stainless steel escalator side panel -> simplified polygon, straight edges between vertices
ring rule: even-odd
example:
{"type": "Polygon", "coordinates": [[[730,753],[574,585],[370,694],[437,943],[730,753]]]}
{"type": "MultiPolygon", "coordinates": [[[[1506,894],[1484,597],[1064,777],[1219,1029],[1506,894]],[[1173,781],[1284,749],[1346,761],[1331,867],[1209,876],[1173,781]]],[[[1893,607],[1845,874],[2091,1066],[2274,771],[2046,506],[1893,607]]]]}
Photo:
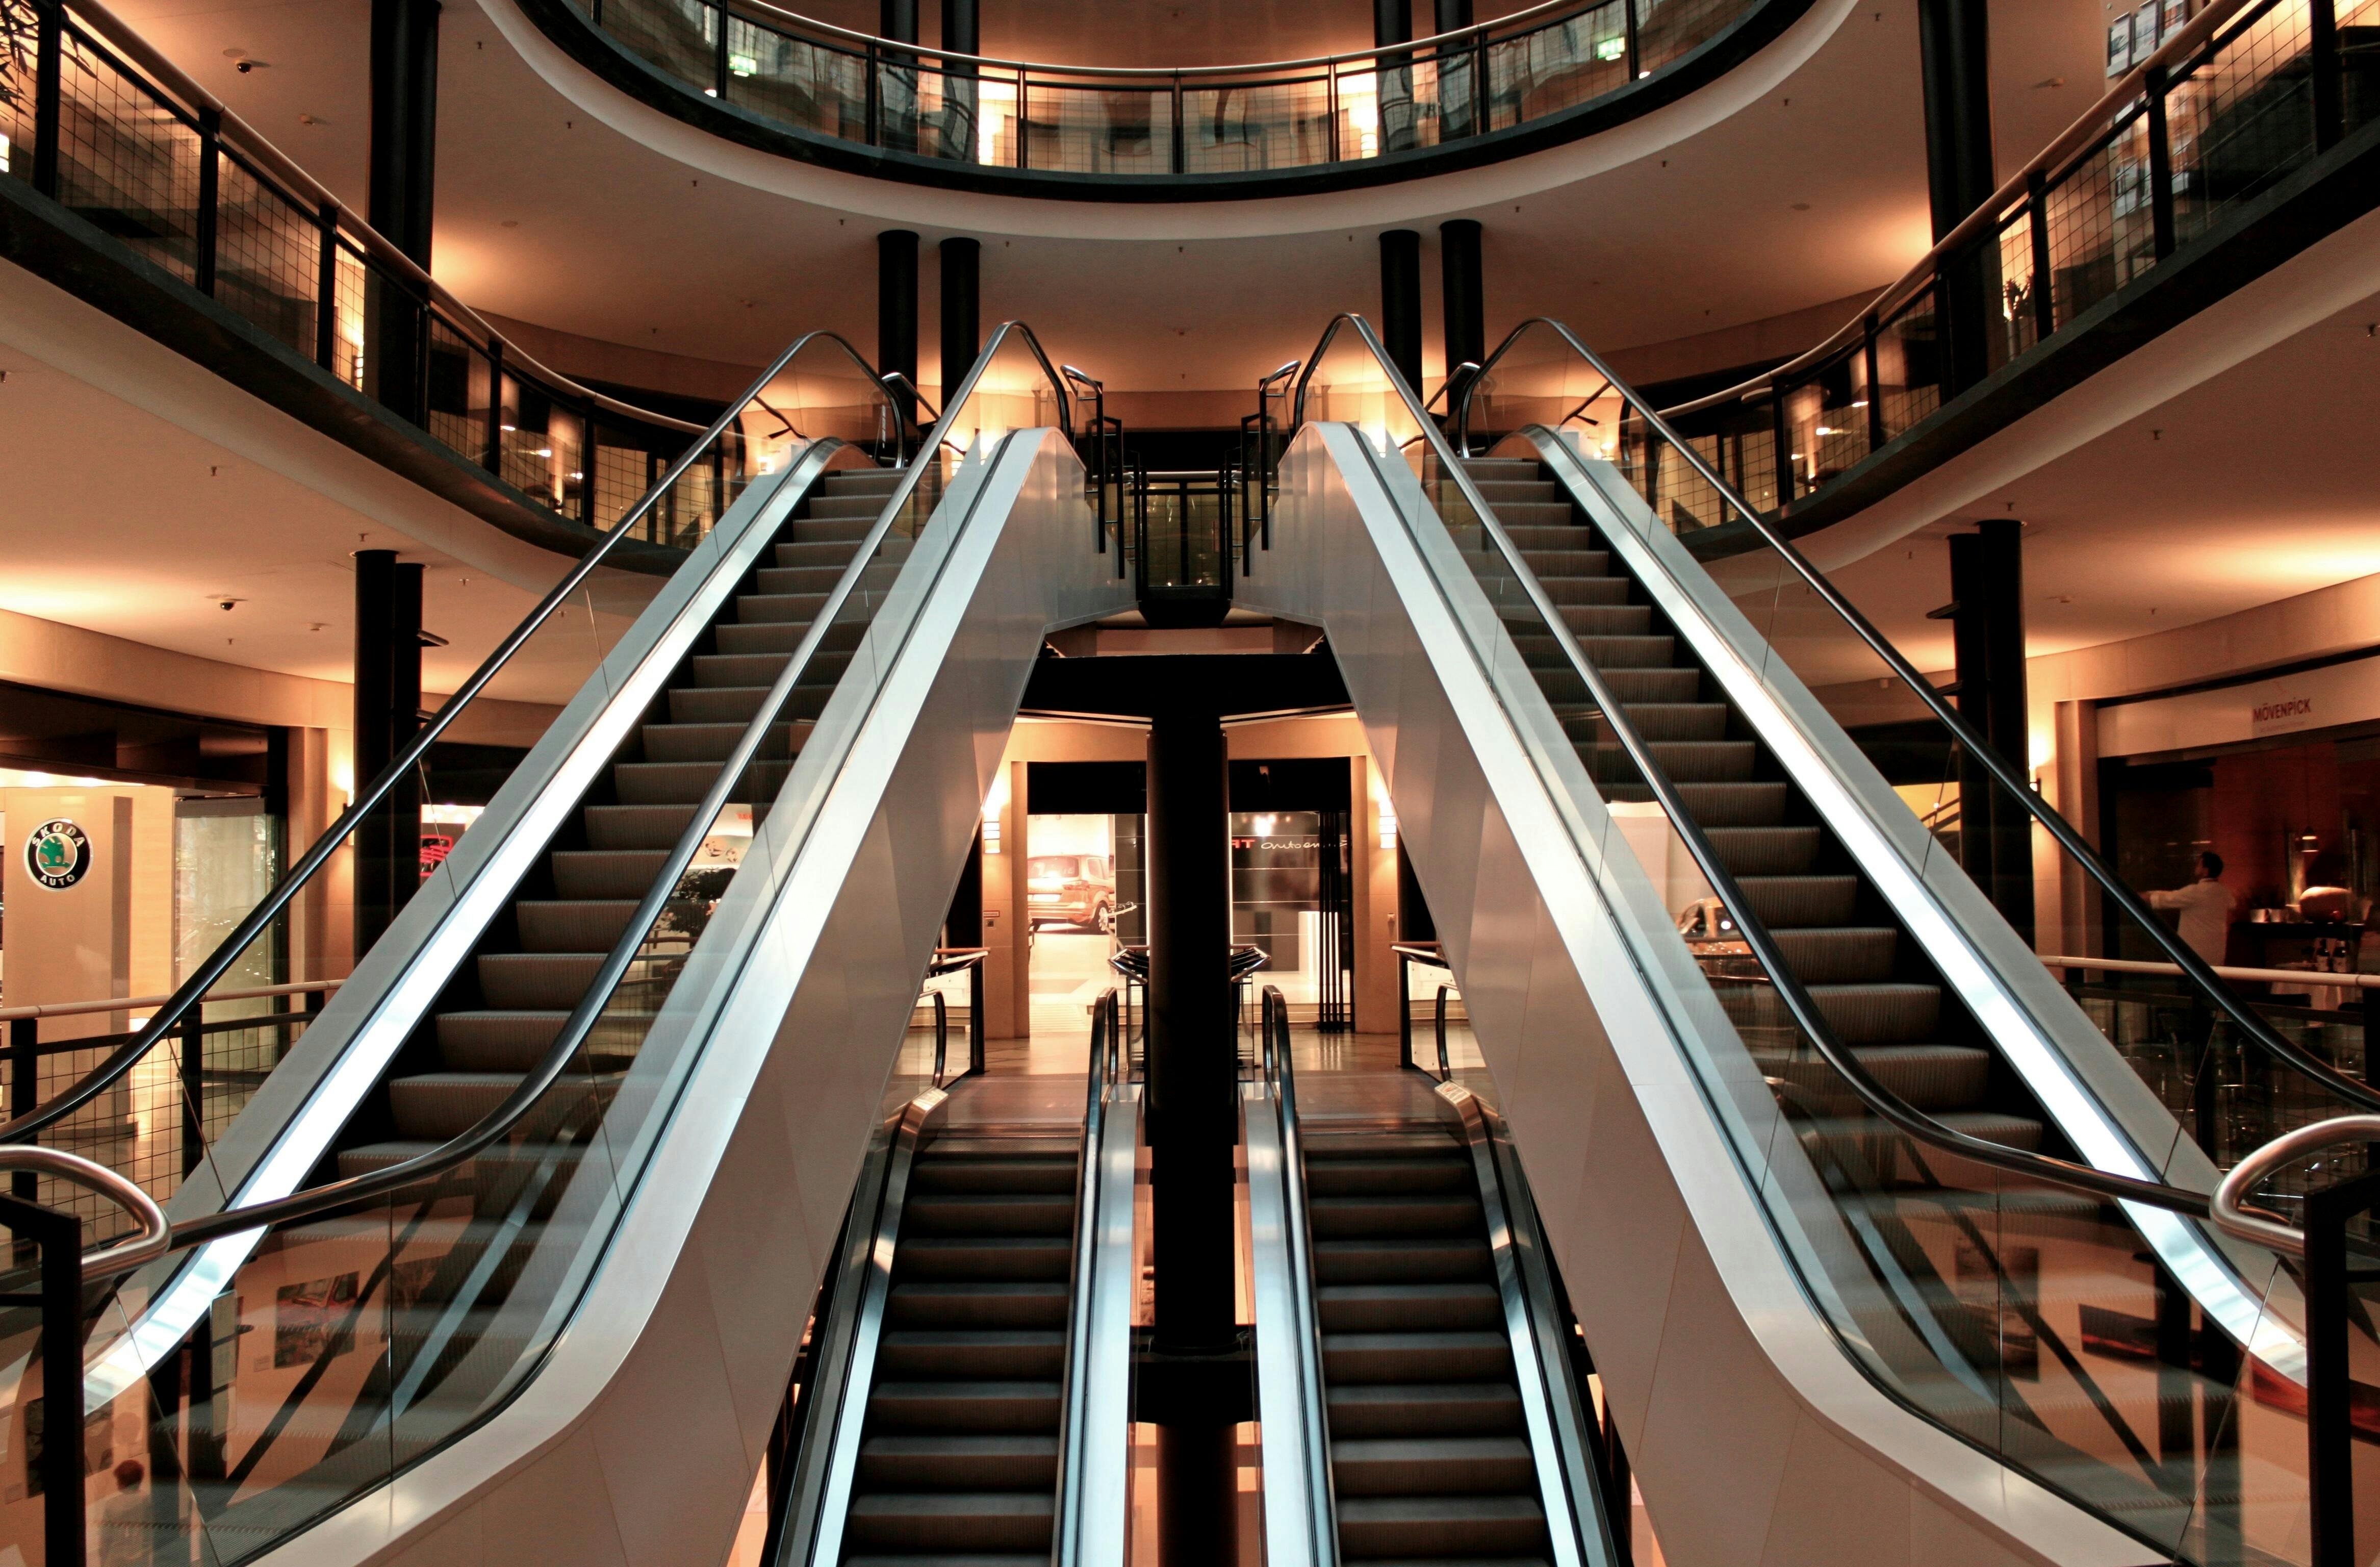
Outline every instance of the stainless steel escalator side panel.
{"type": "Polygon", "coordinates": [[[1271,541],[1234,591],[1237,602],[1325,628],[1385,779],[1517,1146],[1528,1160],[1540,1225],[1560,1265],[1669,1555],[1679,1561],[1792,1560],[2050,1561],[2075,1567],[2136,1567],[2140,1544],[1901,1406],[1862,1373],[1807,1290],[1825,1287],[1828,1269],[1788,1253],[1845,1247],[1838,1216],[1746,1052],[1424,492],[1402,461],[1378,458],[1354,427],[1323,423],[1302,431],[1283,465],[1271,541]]]}
{"type": "Polygon", "coordinates": [[[1098,1138],[1084,1150],[1093,1171],[1088,1184],[1092,1257],[1083,1274],[1088,1286],[1071,1306],[1070,1353],[1079,1342],[1083,1391],[1080,1427],[1064,1432],[1056,1567],[1125,1567],[1129,1550],[1133,1313],[1138,1279],[1135,1262],[1135,1184],[1142,1133],[1140,1086],[1113,1080],[1107,1084],[1098,1138]]]}
{"type": "MultiPolygon", "coordinates": [[[[405,906],[166,1207],[175,1220],[220,1210],[226,1185],[238,1204],[271,1200],[300,1186],[494,917],[693,645],[765,553],[782,523],[847,448],[823,440],[805,448],[781,473],[752,483],[660,590],[495,793],[486,809],[405,906]]],[[[119,1393],[179,1342],[242,1264],[254,1240],[233,1237],[162,1261],[127,1282],[119,1295],[129,1330],[92,1345],[87,1398],[93,1411],[119,1393]]]]}
{"type": "Polygon", "coordinates": [[[1540,1251],[1543,1244],[1531,1197],[1519,1171],[1500,1120],[1475,1094],[1459,1084],[1444,1083],[1436,1090],[1443,1110],[1473,1162],[1494,1260],[1497,1284],[1556,1567],[1609,1567],[1616,1557],[1582,1416],[1583,1390],[1577,1385],[1540,1251]]]}
{"type": "MultiPolygon", "coordinates": [[[[1539,427],[1499,451],[1538,457],[1569,496],[1593,519],[1630,570],[1888,901],[2063,1134],[2097,1168],[2212,1192],[2221,1173],[1969,877],[1939,846],[1789,663],[1775,655],[1723,585],[1665,528],[1621,473],[1539,427]]],[[[2125,1212],[2200,1305],[2265,1364],[2301,1383],[2304,1376],[2303,1295],[2269,1252],[2166,1210],[2128,1202],[2125,1212]]]]}
{"type": "Polygon", "coordinates": [[[1262,1441],[1263,1523],[1266,1567],[1338,1567],[1337,1531],[1330,1480],[1329,1439],[1304,1212],[1305,1192],[1293,1120],[1272,1086],[1254,1079],[1243,1084],[1241,1096],[1248,1172],[1251,1294],[1254,1315],[1257,1415],[1262,1441]]]}
{"type": "Polygon", "coordinates": [[[848,1342],[834,1346],[843,1358],[840,1376],[820,1385],[817,1417],[808,1434],[795,1483],[796,1512],[790,1512],[777,1560],[779,1567],[835,1567],[842,1561],[844,1536],[892,1280],[893,1265],[912,1167],[925,1135],[950,1097],[941,1089],[929,1089],[905,1105],[893,1136],[884,1183],[868,1233],[856,1303],[848,1326],[848,1342]]]}
{"type": "Polygon", "coordinates": [[[644,1047],[674,1064],[625,1117],[643,1170],[540,1371],[490,1418],[263,1560],[284,1565],[419,1560],[519,1567],[723,1560],[776,1416],[801,1334],[800,1310],[830,1259],[924,970],[1044,635],[1130,607],[1109,558],[1094,553],[1080,464],[1057,431],[1028,428],[963,463],[813,730],[644,1047]]]}

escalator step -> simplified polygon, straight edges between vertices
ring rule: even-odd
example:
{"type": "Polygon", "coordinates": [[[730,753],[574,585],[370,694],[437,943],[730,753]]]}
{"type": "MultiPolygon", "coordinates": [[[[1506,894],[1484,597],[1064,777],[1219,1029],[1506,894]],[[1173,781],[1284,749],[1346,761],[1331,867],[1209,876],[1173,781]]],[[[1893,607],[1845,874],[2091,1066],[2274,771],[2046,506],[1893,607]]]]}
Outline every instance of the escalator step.
{"type": "MultiPolygon", "coordinates": [[[[666,805],[605,805],[583,807],[580,816],[590,846],[600,849],[666,849],[674,847],[693,819],[695,808],[691,804],[666,805]]],[[[609,941],[601,944],[607,950],[609,941]]]]}
{"type": "Polygon", "coordinates": [[[1390,1331],[1458,1328],[1494,1329],[1502,1324],[1501,1300],[1494,1285],[1484,1283],[1453,1283],[1333,1285],[1318,1287],[1315,1294],[1320,1325],[1329,1332],[1390,1331]]]}
{"type": "Polygon", "coordinates": [[[1410,1282],[1475,1280],[1492,1275],[1492,1257],[1486,1241],[1466,1238],[1422,1241],[1384,1239],[1361,1241],[1317,1241],[1311,1249],[1317,1283],[1410,1282]]]}
{"type": "MultiPolygon", "coordinates": [[[[1676,784],[1743,782],[1753,779],[1758,750],[1752,741],[1647,741],[1656,764],[1676,784]]],[[[1623,747],[1615,743],[1581,745],[1577,747],[1592,779],[1632,781],[1643,776],[1635,761],[1623,747]]]]}
{"type": "Polygon", "coordinates": [[[887,1320],[905,1326],[977,1329],[981,1330],[1064,1327],[1068,1317],[1070,1288],[1063,1281],[1038,1282],[904,1282],[894,1284],[888,1298],[887,1320]]]}
{"type": "Polygon", "coordinates": [[[1536,1486],[1535,1456],[1527,1440],[1514,1436],[1427,1439],[1377,1439],[1331,1441],[1331,1463],[1335,1490],[1340,1497],[1516,1493],[1528,1494],[1536,1486]]]}
{"type": "Polygon", "coordinates": [[[1318,1239],[1352,1239],[1376,1237],[1468,1236],[1476,1233],[1484,1221],[1475,1194],[1454,1192],[1434,1195],[1313,1196],[1308,1202],[1312,1233],[1318,1239]]]}
{"type": "Polygon", "coordinates": [[[1856,875],[1803,874],[1743,878],[1740,884],[1754,911],[1764,923],[1775,928],[1800,926],[1842,926],[1850,923],[1856,908],[1860,882],[1856,875]]]}
{"type": "Polygon", "coordinates": [[[1009,1237],[920,1237],[901,1242],[894,1255],[895,1278],[903,1281],[999,1280],[1015,1282],[1061,1280],[1066,1278],[1071,1250],[1070,1235],[1009,1237]]]}
{"type": "Polygon", "coordinates": [[[1488,1554],[1506,1555],[1542,1549],[1547,1541],[1541,1504],[1532,1495],[1344,1498],[1337,1509],[1342,1553],[1353,1559],[1369,1559],[1488,1554]]]}
{"type": "Polygon", "coordinates": [[[1064,1373],[1065,1335],[1062,1331],[1003,1330],[982,1331],[896,1330],[883,1334],[879,1353],[879,1375],[909,1379],[949,1378],[1026,1379],[1056,1379],[1064,1373]]]}
{"type": "Polygon", "coordinates": [[[1817,826],[1716,826],[1705,823],[1705,834],[1730,872],[1739,877],[1790,874],[1806,870],[1815,858],[1821,842],[1817,826]]]}
{"type": "Polygon", "coordinates": [[[913,1165],[910,1179],[911,1192],[980,1192],[994,1183],[1003,1192],[1074,1195],[1079,1184],[1079,1170],[1075,1157],[1001,1159],[941,1154],[939,1143],[929,1148],[913,1165]]]}
{"type": "Polygon", "coordinates": [[[1415,1130],[1374,1131],[1356,1134],[1316,1132],[1306,1136],[1305,1149],[1309,1163],[1319,1161],[1354,1160],[1418,1156],[1425,1157],[1449,1156],[1467,1161],[1468,1154],[1451,1134],[1433,1128],[1415,1130]]]}
{"type": "Polygon", "coordinates": [[[1379,1383],[1348,1389],[1328,1389],[1332,1439],[1354,1439],[1358,1436],[1500,1436],[1521,1430],[1521,1391],[1507,1381],[1421,1381],[1421,1385],[1379,1383]]]}
{"type": "MultiPolygon", "coordinates": [[[[612,771],[617,800],[624,805],[698,804],[717,780],[722,768],[714,761],[646,761],[615,763],[612,771]]],[[[748,787],[771,790],[781,787],[791,765],[784,759],[757,759],[746,771],[748,787]]]]}
{"type": "Polygon", "coordinates": [[[1627,580],[1611,573],[1609,552],[1593,547],[1593,533],[1587,529],[1564,530],[1565,537],[1534,547],[1514,541],[1530,570],[1543,579],[1606,579],[1626,584],[1627,580]]]}
{"type": "Polygon", "coordinates": [[[697,688],[728,688],[768,687],[774,682],[787,662],[786,654],[700,654],[689,661],[694,685],[697,688]]]}
{"type": "Polygon", "coordinates": [[[842,565],[761,567],[756,572],[755,584],[759,592],[765,595],[792,594],[817,595],[822,602],[844,574],[845,566],[842,565]]]}
{"type": "Polygon", "coordinates": [[[868,1419],[871,1429],[986,1433],[1038,1433],[1054,1429],[1060,1417],[1060,1384],[1054,1380],[1003,1380],[965,1381],[945,1379],[922,1382],[878,1381],[870,1391],[868,1419]]]}
{"type": "Polygon", "coordinates": [[[1693,668],[1658,668],[1655,669],[1613,669],[1604,671],[1604,680],[1616,699],[1628,704],[1653,702],[1692,702],[1701,694],[1702,671],[1693,668]]]}
{"type": "Polygon", "coordinates": [[[594,980],[606,954],[599,952],[574,953],[516,953],[479,954],[477,965],[482,997],[493,1007],[508,1009],[568,1009],[576,1005],[594,980]]]}
{"type": "MultiPolygon", "coordinates": [[[[1788,785],[1781,782],[1682,784],[1676,786],[1689,814],[1703,828],[1776,825],[1782,819],[1788,801],[1788,785]]],[[[1649,803],[1653,797],[1649,785],[1632,784],[1612,784],[1599,790],[1607,800],[1621,803],[1649,803]]],[[[1843,923],[1849,913],[1834,920],[1814,919],[1809,923],[1843,923]]]]}
{"type": "MultiPolygon", "coordinates": [[[[748,727],[748,723],[716,723],[650,724],[642,727],[641,739],[646,759],[653,761],[724,761],[748,727]]],[[[762,754],[780,758],[793,755],[806,739],[813,725],[806,722],[773,724],[762,746],[762,754]]]]}
{"type": "Polygon", "coordinates": [[[632,850],[565,850],[551,853],[549,862],[558,893],[565,899],[640,899],[659,875],[669,855],[665,849],[632,850]]]}
{"type": "MultiPolygon", "coordinates": [[[[1863,1064],[1894,1092],[1918,1109],[1928,1111],[1962,1111],[1977,1105],[1988,1091],[1992,1053],[1975,1047],[1938,1044],[1860,1048],[1854,1051],[1863,1064]]],[[[1851,1099],[1850,1090],[1829,1065],[1818,1059],[1785,1059],[1755,1052],[1766,1075],[1794,1082],[1819,1095],[1851,1099]]]]}
{"type": "Polygon", "coordinates": [[[878,1493],[853,1497],[844,1531],[850,1545],[864,1549],[903,1549],[933,1553],[937,1561],[948,1562],[952,1551],[1048,1550],[1054,1522],[1055,1496],[1032,1491],[878,1493]]]}
{"type": "Polygon", "coordinates": [[[1028,1435],[964,1436],[872,1436],[863,1442],[859,1453],[858,1482],[867,1490],[919,1490],[954,1486],[972,1492],[1054,1488],[1060,1449],[1057,1437],[1028,1435]]]}
{"type": "Polygon", "coordinates": [[[435,1017],[436,1039],[442,1062],[450,1069],[464,1072],[525,1074],[533,1068],[552,1043],[568,1016],[567,1011],[480,1011],[443,1012],[435,1017]]]}
{"type": "Polygon", "coordinates": [[[1478,1381],[1512,1375],[1511,1349],[1505,1334],[1490,1331],[1408,1331],[1401,1332],[1326,1332],[1321,1339],[1326,1375],[1331,1385],[1412,1384],[1422,1380],[1478,1381]]]}
{"type": "MultiPolygon", "coordinates": [[[[1725,738],[1730,709],[1723,703],[1626,703],[1626,717],[1647,742],[1719,742],[1725,738]]],[[[1596,710],[1564,704],[1556,710],[1572,740],[1603,746],[1618,744],[1609,720],[1596,710]]]]}
{"type": "Polygon", "coordinates": [[[609,950],[618,941],[638,905],[630,899],[555,901],[523,899],[514,904],[521,946],[534,952],[575,953],[609,950]]]}
{"type": "Polygon", "coordinates": [[[1539,572],[1538,582],[1548,600],[1558,605],[1614,605],[1628,602],[1631,586],[1628,578],[1599,574],[1549,575],[1539,572]]]}
{"type": "Polygon", "coordinates": [[[978,1190],[922,1193],[909,1199],[903,1213],[903,1245],[914,1244],[912,1238],[930,1235],[1070,1238],[1075,1206],[1072,1192],[985,1192],[978,1190]]]}
{"type": "MultiPolygon", "coordinates": [[[[760,593],[742,595],[735,600],[735,619],[743,626],[792,624],[807,628],[825,606],[829,595],[824,592],[813,593],[760,593]]],[[[732,627],[722,625],[719,629],[723,632],[732,627]]]]}
{"type": "MultiPolygon", "coordinates": [[[[389,1079],[385,1087],[392,1117],[402,1138],[443,1141],[458,1136],[489,1113],[521,1084],[519,1074],[451,1071],[411,1075],[389,1079]]],[[[549,1089],[531,1116],[531,1126],[547,1109],[559,1112],[585,1106],[590,1099],[607,1097],[616,1087],[611,1079],[580,1077],[565,1078],[549,1089]]]]}
{"type": "MultiPolygon", "coordinates": [[[[1926,1042],[1939,1022],[1941,993],[1938,986],[1911,982],[1879,982],[1858,984],[1810,984],[1804,988],[1842,1042],[1854,1047],[1926,1042]]],[[[1723,1006],[1740,1028],[1790,1028],[1790,1014],[1773,986],[1719,983],[1716,987],[1723,1006]]]]}
{"type": "Polygon", "coordinates": [[[1475,1206],[1476,1177],[1468,1159],[1449,1148],[1444,1158],[1328,1158],[1309,1149],[1306,1172],[1308,1192],[1316,1197],[1379,1193],[1451,1193],[1472,1197],[1475,1206]]]}
{"type": "Polygon", "coordinates": [[[1891,975],[1900,932],[1895,927],[1806,927],[1775,929],[1771,934],[1795,976],[1806,984],[1883,980],[1891,975]]]}

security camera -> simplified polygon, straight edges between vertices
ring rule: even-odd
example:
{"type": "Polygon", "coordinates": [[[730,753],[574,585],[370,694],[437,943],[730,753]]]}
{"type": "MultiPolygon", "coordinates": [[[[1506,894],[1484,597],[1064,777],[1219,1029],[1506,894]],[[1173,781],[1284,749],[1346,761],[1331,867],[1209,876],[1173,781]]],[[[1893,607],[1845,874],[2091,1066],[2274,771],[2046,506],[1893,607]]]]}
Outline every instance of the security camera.
{"type": "Polygon", "coordinates": [[[226,613],[233,611],[237,601],[227,599],[220,601],[220,608],[226,613]]]}
{"type": "Polygon", "coordinates": [[[252,72],[256,66],[256,61],[243,59],[236,62],[235,68],[239,74],[247,74],[252,72]]]}

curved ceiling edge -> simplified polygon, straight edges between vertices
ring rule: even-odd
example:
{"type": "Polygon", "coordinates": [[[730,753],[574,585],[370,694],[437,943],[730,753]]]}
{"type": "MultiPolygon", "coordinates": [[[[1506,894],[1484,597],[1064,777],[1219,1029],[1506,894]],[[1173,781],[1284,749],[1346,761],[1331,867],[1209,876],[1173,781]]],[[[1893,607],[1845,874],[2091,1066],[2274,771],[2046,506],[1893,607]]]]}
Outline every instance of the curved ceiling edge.
{"type": "Polygon", "coordinates": [[[685,165],[746,186],[842,213],[918,228],[1015,237],[1147,240],[1249,238],[1410,224],[1454,215],[1556,189],[1658,153],[1732,116],[1768,94],[1809,60],[1855,8],[1856,0],[1817,0],[1751,57],[1685,95],[1613,128],[1562,145],[1464,169],[1352,188],[1248,199],[1123,202],[1073,200],[943,188],[856,174],[771,153],[696,128],[602,79],[548,34],[512,0],[477,0],[497,30],[533,70],[565,100],[618,133],[685,165]]]}

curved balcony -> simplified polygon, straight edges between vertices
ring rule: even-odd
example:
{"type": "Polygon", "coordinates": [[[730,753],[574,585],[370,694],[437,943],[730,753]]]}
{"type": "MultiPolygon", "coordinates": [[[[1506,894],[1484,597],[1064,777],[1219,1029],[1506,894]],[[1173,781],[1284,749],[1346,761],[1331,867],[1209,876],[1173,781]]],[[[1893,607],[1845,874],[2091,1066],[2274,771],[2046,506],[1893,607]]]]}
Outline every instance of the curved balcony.
{"type": "Polygon", "coordinates": [[[967,189],[1082,200],[1154,201],[1267,197],[1376,184],[1468,167],[1592,135],[1672,102],[1747,58],[1808,8],[1812,0],[1553,0],[1507,18],[1383,50],[1263,65],[1160,70],[1049,66],[945,53],[835,28],[755,0],[521,0],[523,10],[572,55],[616,87],[700,128],[782,155],[854,172],[967,189]]]}

